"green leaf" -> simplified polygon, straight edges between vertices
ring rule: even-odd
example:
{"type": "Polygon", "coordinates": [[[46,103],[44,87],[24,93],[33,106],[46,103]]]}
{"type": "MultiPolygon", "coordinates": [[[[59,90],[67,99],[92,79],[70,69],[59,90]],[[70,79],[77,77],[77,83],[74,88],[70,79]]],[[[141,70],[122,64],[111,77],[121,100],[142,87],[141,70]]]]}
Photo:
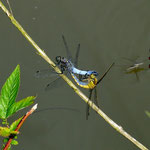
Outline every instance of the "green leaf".
{"type": "Polygon", "coordinates": [[[18,64],[17,67],[15,69],[6,81],[1,90],[0,103],[0,117],[1,119],[5,119],[7,118],[6,113],[7,115],[7,109],[9,109],[9,108],[15,101],[18,91],[20,83],[20,68],[18,64]]]}
{"type": "Polygon", "coordinates": [[[18,141],[14,140],[12,140],[11,144],[14,145],[18,145],[18,141]]]}
{"type": "Polygon", "coordinates": [[[23,117],[20,117],[20,118],[13,122],[10,126],[10,131],[14,131],[17,127],[23,117]]]}
{"type": "Polygon", "coordinates": [[[37,97],[33,96],[29,96],[29,97],[23,99],[19,101],[14,103],[8,110],[7,114],[6,115],[7,118],[14,114],[16,112],[32,104],[33,104],[34,101],[33,100],[37,97]]]}
{"type": "Polygon", "coordinates": [[[10,134],[10,129],[9,128],[0,126],[0,136],[4,137],[8,137],[10,134]]]}
{"type": "Polygon", "coordinates": [[[8,142],[9,138],[4,138],[3,142],[6,143],[8,142]]]}

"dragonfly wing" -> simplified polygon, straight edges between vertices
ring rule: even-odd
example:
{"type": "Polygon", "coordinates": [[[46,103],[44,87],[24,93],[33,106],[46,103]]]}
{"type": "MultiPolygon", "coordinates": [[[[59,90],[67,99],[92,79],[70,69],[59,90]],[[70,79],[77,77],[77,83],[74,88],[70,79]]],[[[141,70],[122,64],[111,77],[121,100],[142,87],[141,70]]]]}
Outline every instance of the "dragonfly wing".
{"type": "Polygon", "coordinates": [[[46,85],[45,90],[46,91],[51,90],[58,87],[62,86],[64,83],[61,82],[64,82],[62,78],[60,76],[58,77],[54,80],[48,84],[46,85]]]}
{"type": "Polygon", "coordinates": [[[80,49],[80,44],[78,44],[78,45],[75,57],[74,61],[75,67],[78,67],[78,61],[80,49]]]}
{"type": "MultiPolygon", "coordinates": [[[[89,106],[87,101],[86,108],[86,120],[88,120],[88,117],[90,113],[89,112],[89,106]]],[[[89,92],[89,98],[91,101],[92,93],[93,89],[90,89],[89,92]]]]}
{"type": "Polygon", "coordinates": [[[67,55],[67,59],[70,60],[72,60],[72,56],[70,51],[69,50],[66,40],[64,36],[65,35],[62,35],[63,43],[64,43],[67,55]]]}
{"type": "Polygon", "coordinates": [[[51,68],[47,69],[37,70],[34,76],[37,78],[46,78],[52,76],[57,76],[58,74],[51,68]]]}

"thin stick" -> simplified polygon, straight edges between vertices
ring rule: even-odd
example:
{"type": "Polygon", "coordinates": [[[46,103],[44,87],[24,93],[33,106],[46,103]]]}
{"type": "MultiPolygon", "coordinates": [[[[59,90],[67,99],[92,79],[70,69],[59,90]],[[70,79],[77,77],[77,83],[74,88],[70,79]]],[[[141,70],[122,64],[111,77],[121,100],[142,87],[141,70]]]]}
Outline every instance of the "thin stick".
{"type": "Polygon", "coordinates": [[[10,3],[9,4],[9,0],[7,0],[7,3],[11,13],[13,16],[13,14],[10,3]]]}
{"type": "MultiPolygon", "coordinates": [[[[26,119],[37,109],[37,104],[36,104],[30,109],[31,110],[27,112],[21,120],[18,125],[16,129],[15,130],[15,131],[19,131],[19,130],[23,124],[26,119]]],[[[12,140],[13,140],[14,137],[11,137],[11,135],[3,150],[7,150],[8,149],[10,145],[12,140]]]]}
{"type": "MultiPolygon", "coordinates": [[[[142,150],[148,150],[147,148],[135,139],[125,131],[124,131],[122,127],[118,125],[112,120],[101,110],[91,101],[72,83],[64,74],[60,74],[60,75],[68,84],[87,104],[88,101],[89,106],[93,108],[101,117],[103,117],[106,122],[107,122],[115,129],[121,134],[131,141],[133,143],[142,150]]],[[[22,27],[17,21],[10,13],[6,8],[0,0],[0,6],[5,13],[7,14],[11,21],[18,29],[23,35],[33,46],[38,52],[40,56],[46,60],[55,70],[57,73],[61,73],[60,69],[54,64],[46,54],[32,39],[22,27]]]]}

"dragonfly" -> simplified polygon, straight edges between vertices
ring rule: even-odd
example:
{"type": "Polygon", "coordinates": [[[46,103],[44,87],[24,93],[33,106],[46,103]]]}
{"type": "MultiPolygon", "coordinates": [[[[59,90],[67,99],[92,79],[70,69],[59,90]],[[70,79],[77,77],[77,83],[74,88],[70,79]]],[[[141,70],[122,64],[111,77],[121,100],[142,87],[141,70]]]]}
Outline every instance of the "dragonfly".
{"type": "MultiPolygon", "coordinates": [[[[55,61],[56,59],[56,65],[60,67],[61,73],[63,73],[67,71],[67,73],[69,72],[75,81],[80,87],[84,88],[89,89],[90,93],[89,98],[90,100],[92,95],[93,89],[95,92],[95,102],[98,106],[97,98],[97,94],[96,87],[105,76],[108,72],[112,66],[109,68],[99,80],[96,78],[98,75],[98,73],[96,71],[92,70],[81,70],[77,68],[78,66],[78,59],[80,47],[80,44],[78,44],[77,52],[76,53],[74,63],[73,62],[72,56],[69,50],[65,37],[62,34],[63,43],[64,43],[67,55],[67,58],[59,56],[56,56],[55,61]],[[78,75],[79,77],[75,76],[78,75]]],[[[56,81],[56,80],[59,81],[57,80],[59,79],[53,80],[55,81],[47,85],[46,89],[52,85],[53,87],[56,81]]],[[[41,71],[36,72],[39,73],[41,73],[41,71]]],[[[86,109],[89,110],[89,109],[90,108],[86,109]]],[[[87,116],[86,118],[88,118],[87,116]]],[[[89,113],[88,114],[89,116],[89,113]]]]}
{"type": "Polygon", "coordinates": [[[146,66],[146,61],[148,61],[148,59],[146,59],[142,61],[138,61],[138,56],[136,59],[132,59],[124,57],[121,58],[129,62],[131,64],[129,65],[116,65],[121,67],[124,66],[123,71],[125,74],[135,74],[137,81],[139,81],[140,80],[139,75],[139,73],[144,71],[148,70],[149,66],[147,64],[146,66]]]}
{"type": "Polygon", "coordinates": [[[72,74],[76,74],[79,75],[79,78],[86,78],[92,74],[95,76],[98,76],[98,73],[96,71],[92,70],[81,70],[77,68],[78,66],[78,60],[80,48],[80,44],[79,43],[77,49],[76,54],[74,59],[73,59],[70,51],[69,50],[65,37],[62,35],[63,42],[65,46],[65,49],[67,54],[67,58],[59,56],[56,56],[55,61],[56,59],[56,65],[60,68],[61,72],[62,73],[57,73],[52,69],[48,69],[38,70],[35,75],[35,76],[39,78],[40,77],[46,77],[51,76],[55,74],[56,77],[56,75],[58,76],[55,80],[48,84],[47,85],[45,89],[46,91],[53,88],[54,87],[58,85],[59,85],[59,79],[61,79],[61,77],[57,75],[62,74],[66,74],[66,76],[69,72],[72,76],[72,74]]]}
{"type": "MultiPolygon", "coordinates": [[[[57,64],[60,65],[61,65],[61,70],[62,72],[66,70],[68,70],[71,75],[77,84],[79,86],[86,89],[89,89],[89,98],[91,101],[92,94],[94,89],[94,100],[95,104],[99,107],[99,105],[97,99],[97,92],[96,87],[103,79],[110,70],[111,68],[114,64],[113,62],[111,65],[106,71],[100,79],[97,79],[98,73],[96,71],[92,70],[81,70],[75,67],[73,63],[70,61],[71,59],[68,60],[63,57],[59,56],[57,57],[56,58],[57,64]],[[75,76],[78,75],[79,77],[75,76]]],[[[67,53],[70,53],[69,50],[67,43],[64,37],[65,36],[62,36],[67,53]]],[[[89,106],[87,102],[86,117],[87,121],[88,120],[89,112],[89,106]]]]}

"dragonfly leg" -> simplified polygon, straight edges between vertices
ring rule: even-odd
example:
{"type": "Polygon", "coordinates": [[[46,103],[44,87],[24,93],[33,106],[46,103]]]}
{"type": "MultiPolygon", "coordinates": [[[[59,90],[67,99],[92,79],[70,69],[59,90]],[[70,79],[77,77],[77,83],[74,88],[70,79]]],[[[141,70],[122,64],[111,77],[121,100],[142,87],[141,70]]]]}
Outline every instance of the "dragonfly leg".
{"type": "Polygon", "coordinates": [[[84,79],[85,79],[83,75],[79,74],[79,79],[80,81],[84,81],[84,79]]]}
{"type": "MultiPolygon", "coordinates": [[[[90,113],[89,112],[89,102],[87,102],[86,109],[86,120],[88,120],[88,117],[90,113]]],[[[89,98],[91,101],[92,93],[93,89],[90,89],[89,92],[89,98]]]]}
{"type": "Polygon", "coordinates": [[[95,87],[94,92],[94,101],[97,107],[99,107],[98,101],[97,98],[97,89],[95,87]]]}
{"type": "Polygon", "coordinates": [[[79,74],[79,80],[82,81],[87,81],[87,79],[89,76],[87,73],[84,75],[79,74]]]}

